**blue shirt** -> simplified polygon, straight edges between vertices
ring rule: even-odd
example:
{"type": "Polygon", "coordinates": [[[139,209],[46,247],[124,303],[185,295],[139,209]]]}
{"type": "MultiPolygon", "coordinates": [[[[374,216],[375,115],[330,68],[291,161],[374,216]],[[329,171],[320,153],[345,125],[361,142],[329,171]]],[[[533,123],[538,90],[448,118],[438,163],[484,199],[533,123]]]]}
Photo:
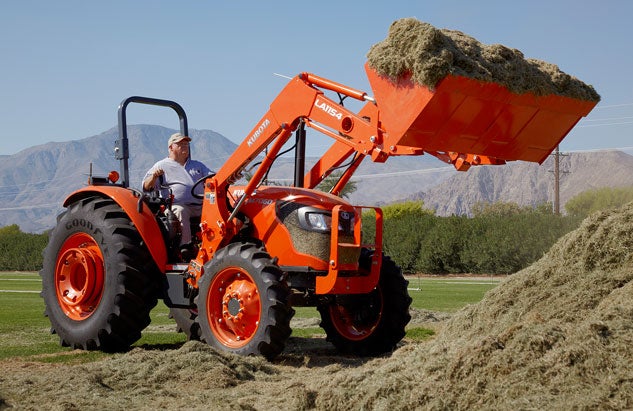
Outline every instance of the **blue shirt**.
{"type": "MultiPolygon", "coordinates": [[[[191,189],[194,183],[201,178],[213,173],[206,165],[199,161],[188,159],[184,166],[170,158],[165,158],[155,163],[148,171],[143,179],[144,180],[153,174],[155,170],[160,169],[164,170],[163,181],[163,185],[168,185],[174,196],[174,204],[184,205],[193,204],[200,204],[202,200],[194,198],[191,194],[191,189]]],[[[202,195],[204,191],[203,183],[196,188],[196,194],[202,195]]],[[[161,178],[157,178],[154,189],[161,190],[161,178]]]]}

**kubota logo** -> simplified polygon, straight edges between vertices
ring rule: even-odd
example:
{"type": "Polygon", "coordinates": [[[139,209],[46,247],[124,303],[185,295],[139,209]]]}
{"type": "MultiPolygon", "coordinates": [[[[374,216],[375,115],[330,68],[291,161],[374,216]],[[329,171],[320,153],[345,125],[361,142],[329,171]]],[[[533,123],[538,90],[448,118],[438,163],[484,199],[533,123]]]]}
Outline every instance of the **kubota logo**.
{"type": "Polygon", "coordinates": [[[319,98],[317,98],[315,102],[315,106],[330,115],[340,120],[342,119],[342,113],[341,113],[336,109],[325,102],[321,102],[319,98]]]}
{"type": "Polygon", "coordinates": [[[263,122],[257,129],[253,134],[247,141],[247,144],[250,148],[261,135],[271,122],[267,119],[266,118],[263,122]]]}

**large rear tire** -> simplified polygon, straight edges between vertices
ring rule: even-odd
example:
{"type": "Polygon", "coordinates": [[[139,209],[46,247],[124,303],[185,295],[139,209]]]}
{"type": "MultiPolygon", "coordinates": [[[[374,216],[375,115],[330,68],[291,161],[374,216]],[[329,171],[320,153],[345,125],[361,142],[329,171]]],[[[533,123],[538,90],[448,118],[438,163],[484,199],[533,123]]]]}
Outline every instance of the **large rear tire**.
{"type": "Polygon", "coordinates": [[[99,197],[83,198],[72,204],[58,217],[56,226],[51,233],[44,254],[43,268],[40,272],[42,279],[42,295],[45,305],[45,315],[49,317],[52,332],[59,335],[61,345],[88,350],[98,349],[109,352],[124,351],[141,337],[141,332],[150,322],[149,312],[157,303],[156,277],[157,269],[138,232],[125,212],[113,200],[99,197]]]}
{"type": "Polygon", "coordinates": [[[170,308],[170,318],[173,318],[176,323],[178,332],[183,332],[186,336],[188,340],[200,340],[200,328],[199,324],[196,320],[198,315],[197,309],[181,308],[170,308]]]}
{"type": "Polygon", "coordinates": [[[197,302],[202,340],[218,349],[242,355],[261,355],[271,360],[283,351],[286,341],[291,334],[290,323],[294,310],[288,305],[289,289],[286,283],[281,280],[282,272],[263,248],[254,244],[246,243],[234,243],[218,251],[206,266],[199,285],[199,294],[197,302]]]}
{"type": "MultiPolygon", "coordinates": [[[[412,300],[407,291],[408,281],[405,280],[400,268],[389,257],[383,256],[379,282],[376,288],[367,294],[336,295],[325,303],[317,305],[317,309],[321,315],[321,326],[325,331],[328,339],[340,352],[362,356],[372,356],[384,354],[394,350],[405,334],[405,328],[411,318],[409,308],[412,300]]],[[[366,270],[370,269],[373,252],[363,248],[359,262],[360,268],[366,270]]]]}

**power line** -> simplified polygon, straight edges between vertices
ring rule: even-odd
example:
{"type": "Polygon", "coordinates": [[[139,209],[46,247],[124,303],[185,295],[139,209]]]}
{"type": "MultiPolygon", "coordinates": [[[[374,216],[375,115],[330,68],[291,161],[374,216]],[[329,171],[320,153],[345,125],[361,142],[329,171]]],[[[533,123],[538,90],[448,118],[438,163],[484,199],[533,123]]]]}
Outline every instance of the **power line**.
{"type": "Polygon", "coordinates": [[[628,147],[611,148],[597,149],[575,150],[565,150],[565,152],[570,153],[586,153],[599,152],[620,151],[629,151],[633,150],[633,145],[628,147]]]}
{"type": "Polygon", "coordinates": [[[612,117],[608,118],[588,119],[584,119],[583,122],[591,122],[604,121],[608,120],[611,121],[615,120],[617,121],[625,119],[633,119],[633,116],[625,116],[623,117],[612,117]]]}
{"type": "Polygon", "coordinates": [[[48,204],[34,205],[22,206],[12,207],[0,208],[0,212],[3,211],[28,210],[27,209],[48,208],[53,208],[57,207],[61,208],[61,204],[54,203],[50,203],[48,204]]]}
{"type": "Polygon", "coordinates": [[[594,108],[594,110],[599,109],[612,108],[628,106],[633,106],[633,102],[631,103],[626,103],[607,105],[598,105],[598,106],[594,108]]]}
{"type": "Polygon", "coordinates": [[[577,126],[577,128],[597,127],[608,126],[618,125],[633,124],[633,121],[629,121],[631,122],[617,122],[613,123],[597,124],[592,124],[586,125],[582,124],[577,126]]]}
{"type": "MultiPolygon", "coordinates": [[[[431,173],[438,172],[455,171],[455,168],[452,166],[443,166],[445,167],[440,167],[421,169],[409,170],[396,172],[384,173],[376,173],[361,175],[354,175],[351,179],[358,180],[364,180],[377,178],[396,177],[407,175],[411,175],[431,173]]],[[[293,181],[293,179],[286,178],[280,179],[274,178],[270,181],[280,182],[293,181]]]]}

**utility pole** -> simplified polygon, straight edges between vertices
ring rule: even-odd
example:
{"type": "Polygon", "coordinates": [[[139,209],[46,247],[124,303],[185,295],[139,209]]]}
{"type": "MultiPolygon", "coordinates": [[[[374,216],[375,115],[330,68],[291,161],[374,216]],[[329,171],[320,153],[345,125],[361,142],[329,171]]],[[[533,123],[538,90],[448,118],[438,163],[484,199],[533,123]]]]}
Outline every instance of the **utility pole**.
{"type": "Polygon", "coordinates": [[[553,207],[553,211],[555,215],[560,215],[561,212],[560,207],[561,202],[560,199],[560,185],[561,175],[565,173],[569,173],[569,170],[561,170],[561,158],[568,154],[561,154],[558,145],[555,150],[551,155],[555,156],[554,157],[554,170],[547,170],[554,173],[554,192],[553,207]]]}
{"type": "Polygon", "coordinates": [[[555,215],[560,215],[560,155],[559,146],[557,145],[555,153],[554,175],[555,179],[554,196],[554,211],[555,215]]]}

